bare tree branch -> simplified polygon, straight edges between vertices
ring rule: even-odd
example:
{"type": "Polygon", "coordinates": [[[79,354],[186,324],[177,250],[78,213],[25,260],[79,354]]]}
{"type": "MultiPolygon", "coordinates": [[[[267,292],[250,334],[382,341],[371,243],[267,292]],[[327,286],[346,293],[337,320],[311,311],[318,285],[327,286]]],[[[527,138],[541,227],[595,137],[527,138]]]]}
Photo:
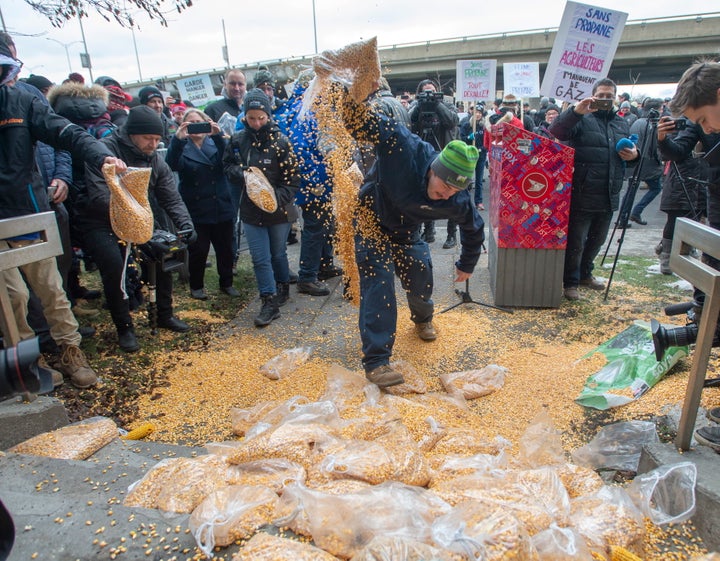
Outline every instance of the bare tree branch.
{"type": "Polygon", "coordinates": [[[192,0],[122,0],[66,0],[24,0],[32,9],[49,19],[50,23],[55,27],[61,27],[66,21],[79,17],[87,16],[88,9],[92,8],[107,21],[115,21],[123,27],[130,28],[137,27],[132,14],[138,9],[146,12],[151,19],[158,20],[163,26],[167,26],[167,21],[161,7],[166,1],[172,2],[172,10],[180,12],[192,6],[192,0]]]}

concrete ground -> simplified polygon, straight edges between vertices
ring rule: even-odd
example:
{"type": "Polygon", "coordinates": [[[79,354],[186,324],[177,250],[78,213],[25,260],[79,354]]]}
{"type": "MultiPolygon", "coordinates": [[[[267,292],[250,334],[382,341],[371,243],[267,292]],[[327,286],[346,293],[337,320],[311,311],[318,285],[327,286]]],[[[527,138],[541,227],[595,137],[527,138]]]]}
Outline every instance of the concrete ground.
{"type": "MultiPolygon", "coordinates": [[[[16,531],[15,545],[9,561],[27,561],[35,558],[50,561],[125,559],[185,559],[190,557],[196,542],[187,532],[187,515],[169,516],[158,511],[123,507],[121,503],[128,486],[161,459],[202,453],[203,449],[147,443],[128,443],[116,440],[86,461],[65,461],[10,454],[0,455],[0,497],[12,514],[16,531]]],[[[272,326],[289,347],[296,343],[298,323],[310,331],[337,332],[338,336],[330,339],[325,354],[349,361],[357,361],[357,344],[348,342],[344,336],[346,324],[342,316],[347,305],[342,298],[342,286],[337,278],[329,282],[334,291],[326,298],[313,298],[293,292],[289,305],[294,313],[285,313],[272,326]]],[[[694,461],[698,468],[698,512],[694,518],[699,531],[708,547],[720,549],[720,528],[715,526],[720,486],[716,476],[719,456],[703,446],[681,456],[668,444],[645,452],[643,469],[650,469],[656,465],[684,460],[694,461]]],[[[643,215],[650,224],[628,228],[620,254],[654,257],[653,248],[660,238],[665,216],[658,211],[659,196],[643,215]]],[[[444,225],[438,224],[437,241],[432,245],[434,268],[437,274],[447,276],[452,271],[457,249],[443,250],[444,225]]],[[[0,404],[0,418],[6,430],[13,431],[10,422],[26,425],[28,416],[33,414],[33,405],[19,405],[11,400],[0,404]],[[3,409],[21,408],[12,421],[2,417],[3,409]]],[[[474,297],[491,302],[487,264],[487,254],[483,254],[472,283],[474,297]]],[[[459,301],[452,282],[438,282],[435,297],[437,308],[442,309],[459,301]]],[[[233,324],[234,329],[252,326],[251,318],[257,311],[257,304],[252,302],[233,324]]],[[[291,263],[297,264],[299,244],[289,247],[291,263]]]]}

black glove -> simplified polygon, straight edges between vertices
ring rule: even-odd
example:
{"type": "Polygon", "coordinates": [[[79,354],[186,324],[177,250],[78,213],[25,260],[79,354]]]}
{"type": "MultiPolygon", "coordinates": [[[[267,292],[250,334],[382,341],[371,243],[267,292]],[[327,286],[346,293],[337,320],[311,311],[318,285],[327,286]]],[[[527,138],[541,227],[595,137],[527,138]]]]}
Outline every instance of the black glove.
{"type": "Polygon", "coordinates": [[[177,230],[186,244],[190,245],[197,241],[198,235],[192,224],[186,224],[177,230]]]}

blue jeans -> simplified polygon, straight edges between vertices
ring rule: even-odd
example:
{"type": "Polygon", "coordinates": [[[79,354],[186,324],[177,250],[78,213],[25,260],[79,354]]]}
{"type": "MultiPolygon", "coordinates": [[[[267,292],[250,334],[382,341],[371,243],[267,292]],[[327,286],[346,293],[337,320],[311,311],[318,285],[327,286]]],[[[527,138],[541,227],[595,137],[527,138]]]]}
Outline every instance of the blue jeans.
{"type": "Polygon", "coordinates": [[[578,211],[571,208],[568,227],[567,244],[564,263],[564,273],[563,282],[564,288],[577,287],[580,281],[591,277],[594,266],[593,262],[599,253],[606,239],[613,214],[611,211],[578,211]]]}
{"type": "Polygon", "coordinates": [[[329,257],[329,266],[332,266],[332,247],[331,243],[332,221],[330,202],[324,202],[314,199],[302,205],[303,226],[301,236],[300,259],[298,275],[298,283],[315,282],[323,261],[329,257]]]}
{"type": "Polygon", "coordinates": [[[243,223],[244,231],[252,261],[258,288],[261,295],[272,295],[276,293],[276,282],[289,283],[289,267],[287,255],[287,238],[291,227],[291,223],[284,223],[268,226],[259,226],[243,223]]]}
{"type": "Polygon", "coordinates": [[[661,176],[657,176],[659,177],[644,180],[648,187],[647,191],[639,202],[635,204],[631,212],[632,216],[640,217],[643,211],[662,191],[661,176]]]}
{"type": "Polygon", "coordinates": [[[381,246],[356,235],[355,244],[356,257],[360,280],[360,294],[359,324],[363,356],[362,361],[365,371],[369,372],[380,366],[389,364],[395,340],[397,320],[397,304],[395,292],[394,275],[397,274],[406,293],[412,321],[417,324],[432,321],[434,307],[432,299],[433,283],[433,274],[431,257],[428,245],[420,240],[405,244],[385,244],[381,246]]]}

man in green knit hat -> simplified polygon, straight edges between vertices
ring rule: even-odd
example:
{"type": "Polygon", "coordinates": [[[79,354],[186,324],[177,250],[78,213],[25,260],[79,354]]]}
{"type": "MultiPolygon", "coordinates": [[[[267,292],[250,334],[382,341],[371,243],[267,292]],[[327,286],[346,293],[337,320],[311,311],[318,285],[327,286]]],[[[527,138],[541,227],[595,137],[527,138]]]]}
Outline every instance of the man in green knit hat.
{"type": "Polygon", "coordinates": [[[359,326],[362,341],[363,363],[367,379],[382,388],[403,383],[403,376],[389,366],[395,339],[397,319],[397,305],[394,286],[394,274],[398,276],[406,293],[412,321],[419,338],[432,343],[438,335],[433,324],[434,305],[432,300],[433,272],[429,246],[420,237],[420,226],[428,220],[453,219],[460,229],[461,253],[455,264],[455,282],[463,282],[470,277],[480,256],[484,240],[484,224],[469,193],[479,155],[478,149],[459,140],[450,141],[440,153],[402,125],[366,104],[362,105],[346,100],[345,126],[357,140],[374,144],[377,158],[360,192],[361,212],[369,212],[376,217],[380,233],[358,231],[355,246],[360,282],[359,326]]]}

